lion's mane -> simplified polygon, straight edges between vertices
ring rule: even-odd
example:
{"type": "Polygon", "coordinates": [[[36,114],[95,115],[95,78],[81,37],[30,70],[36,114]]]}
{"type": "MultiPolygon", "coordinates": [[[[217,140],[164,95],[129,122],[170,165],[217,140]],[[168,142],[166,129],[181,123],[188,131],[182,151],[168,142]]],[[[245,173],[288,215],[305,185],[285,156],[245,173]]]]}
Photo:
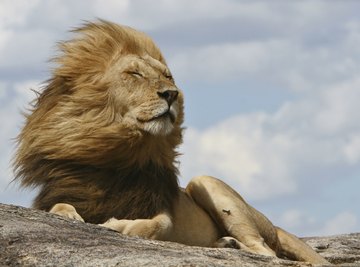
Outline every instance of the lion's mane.
{"type": "MultiPolygon", "coordinates": [[[[104,82],[103,78],[110,65],[120,61],[124,55],[147,55],[166,65],[164,58],[151,39],[144,34],[129,28],[104,21],[89,23],[74,31],[76,36],[71,40],[60,43],[60,53],[54,60],[56,64],[52,76],[45,84],[33,105],[32,109],[26,117],[25,125],[18,137],[18,148],[14,163],[16,179],[24,186],[40,187],[40,191],[33,204],[36,209],[49,210],[55,203],[67,203],[73,205],[86,222],[101,223],[112,217],[129,219],[149,218],[164,210],[170,211],[178,193],[176,158],[176,147],[182,142],[182,100],[180,99],[180,112],[171,134],[164,136],[155,136],[127,125],[117,118],[120,107],[114,99],[114,94],[110,91],[111,81],[104,82]]],[[[119,88],[123,90],[145,90],[133,88],[119,88]]]]}

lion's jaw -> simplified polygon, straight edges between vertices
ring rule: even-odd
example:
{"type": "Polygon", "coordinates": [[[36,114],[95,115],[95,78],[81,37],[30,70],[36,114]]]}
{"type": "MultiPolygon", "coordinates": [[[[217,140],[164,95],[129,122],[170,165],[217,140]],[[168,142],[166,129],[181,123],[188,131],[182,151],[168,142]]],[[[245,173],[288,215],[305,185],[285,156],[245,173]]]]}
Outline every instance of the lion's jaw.
{"type": "Polygon", "coordinates": [[[163,118],[159,118],[152,120],[148,122],[143,123],[143,127],[142,125],[143,130],[153,135],[156,135],[165,136],[171,133],[174,127],[169,117],[165,117],[163,118]]]}
{"type": "Polygon", "coordinates": [[[133,55],[122,56],[120,61],[112,66],[109,71],[109,80],[114,81],[115,77],[119,77],[116,82],[112,82],[111,91],[113,92],[115,100],[120,108],[119,120],[133,128],[143,131],[156,136],[166,136],[171,134],[175,128],[180,128],[183,118],[183,97],[181,92],[175,85],[167,66],[156,60],[148,56],[141,57],[133,55]]]}

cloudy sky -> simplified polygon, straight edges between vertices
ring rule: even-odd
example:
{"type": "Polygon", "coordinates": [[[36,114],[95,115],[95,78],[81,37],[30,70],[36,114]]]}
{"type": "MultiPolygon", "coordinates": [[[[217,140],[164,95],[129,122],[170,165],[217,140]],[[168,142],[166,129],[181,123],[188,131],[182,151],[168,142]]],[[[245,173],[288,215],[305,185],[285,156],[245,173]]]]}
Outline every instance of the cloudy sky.
{"type": "Polygon", "coordinates": [[[193,175],[208,174],[223,179],[244,196],[251,204],[264,213],[276,224],[300,236],[337,234],[360,231],[360,38],[360,1],[274,0],[270,1],[244,0],[173,0],[0,0],[0,202],[30,206],[35,192],[19,189],[15,183],[9,184],[13,177],[10,162],[15,148],[13,139],[18,133],[23,121],[20,112],[28,107],[28,102],[35,97],[30,88],[39,88],[41,83],[49,77],[49,59],[56,51],[56,42],[70,37],[68,30],[86,20],[101,18],[128,25],[146,32],[152,36],[165,55],[178,85],[185,92],[186,110],[186,131],[181,160],[181,184],[185,185],[193,175]]]}

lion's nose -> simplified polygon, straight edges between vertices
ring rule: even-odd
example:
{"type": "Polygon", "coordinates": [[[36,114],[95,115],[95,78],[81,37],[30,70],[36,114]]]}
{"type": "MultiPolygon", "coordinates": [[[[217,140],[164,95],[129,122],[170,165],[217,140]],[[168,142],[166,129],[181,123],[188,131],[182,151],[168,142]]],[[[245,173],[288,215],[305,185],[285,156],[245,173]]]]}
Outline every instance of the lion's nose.
{"type": "Polygon", "coordinates": [[[165,90],[167,91],[158,92],[158,95],[162,98],[166,100],[169,106],[177,99],[179,92],[176,90],[165,90]]]}

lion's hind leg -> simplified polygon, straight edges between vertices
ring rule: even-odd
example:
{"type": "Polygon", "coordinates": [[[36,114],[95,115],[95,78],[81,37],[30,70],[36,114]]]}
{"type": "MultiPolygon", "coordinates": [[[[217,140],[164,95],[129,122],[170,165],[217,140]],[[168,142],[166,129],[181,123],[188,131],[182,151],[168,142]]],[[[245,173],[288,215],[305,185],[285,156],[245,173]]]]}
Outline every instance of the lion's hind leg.
{"type": "Polygon", "coordinates": [[[276,227],[277,232],[278,236],[281,246],[281,253],[286,257],[290,259],[301,261],[306,261],[315,264],[319,264],[329,266],[331,265],[327,260],[317,253],[308,245],[295,236],[278,227],[276,227]]]}
{"type": "Polygon", "coordinates": [[[276,252],[278,244],[276,230],[268,220],[245,202],[237,192],[221,181],[215,178],[207,176],[200,176],[192,179],[186,189],[186,192],[191,195],[195,202],[205,210],[228,234],[239,242],[240,249],[267,256],[276,256],[276,252]]]}

